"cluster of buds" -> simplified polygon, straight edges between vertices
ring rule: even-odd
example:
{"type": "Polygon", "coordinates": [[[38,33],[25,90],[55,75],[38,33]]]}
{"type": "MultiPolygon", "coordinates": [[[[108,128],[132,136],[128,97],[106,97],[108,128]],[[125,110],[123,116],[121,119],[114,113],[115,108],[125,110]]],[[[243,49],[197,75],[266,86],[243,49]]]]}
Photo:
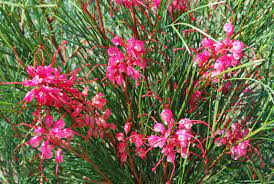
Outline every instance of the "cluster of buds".
{"type": "Polygon", "coordinates": [[[124,130],[125,134],[121,132],[120,132],[116,134],[116,138],[118,142],[117,147],[117,157],[121,159],[120,160],[122,164],[126,162],[128,153],[129,152],[127,144],[128,143],[134,144],[136,148],[135,149],[135,155],[139,157],[141,157],[145,152],[144,144],[145,142],[145,136],[142,134],[138,134],[138,133],[133,131],[129,137],[128,135],[130,131],[131,127],[131,126],[129,122],[126,122],[124,126],[124,130]]]}
{"type": "Polygon", "coordinates": [[[131,38],[126,42],[123,41],[120,37],[116,36],[112,39],[112,42],[116,47],[110,47],[108,50],[109,59],[108,62],[108,66],[106,70],[106,76],[111,82],[116,83],[119,85],[123,85],[125,75],[128,76],[137,81],[140,77],[141,75],[138,70],[135,69],[134,66],[138,66],[142,68],[146,68],[146,61],[143,57],[145,53],[144,46],[144,42],[133,38],[131,38]],[[125,56],[124,53],[120,51],[121,50],[117,47],[120,46],[124,48],[126,52],[125,56]]]}
{"type": "Polygon", "coordinates": [[[112,113],[110,109],[105,107],[106,105],[106,99],[104,98],[102,93],[99,93],[93,97],[91,101],[89,100],[82,101],[82,103],[78,105],[74,112],[73,116],[75,121],[77,122],[77,127],[88,127],[89,129],[87,134],[86,139],[88,139],[93,136],[94,138],[98,138],[100,134],[100,138],[103,139],[106,132],[111,129],[114,130],[116,129],[116,125],[112,123],[108,123],[107,121],[111,115],[112,113]]]}
{"type": "Polygon", "coordinates": [[[171,18],[174,20],[174,13],[177,12],[186,12],[188,3],[189,3],[188,0],[173,0],[168,8],[171,18]]]}
{"type": "Polygon", "coordinates": [[[128,8],[135,6],[139,4],[138,1],[139,0],[115,0],[116,3],[120,5],[124,5],[123,4],[128,8]]]}
{"type": "Polygon", "coordinates": [[[173,115],[170,109],[166,108],[161,112],[161,117],[165,124],[160,123],[156,123],[153,128],[154,132],[156,132],[156,135],[152,135],[148,137],[148,145],[150,146],[142,156],[143,158],[150,151],[156,148],[160,148],[163,155],[156,165],[152,169],[153,173],[165,157],[167,161],[173,164],[173,169],[169,181],[166,183],[170,183],[172,179],[176,167],[175,162],[177,152],[182,158],[188,158],[192,154],[196,153],[191,152],[189,148],[195,145],[201,150],[203,154],[203,158],[207,158],[206,157],[204,150],[200,141],[196,138],[192,132],[192,125],[198,122],[188,119],[182,119],[178,122],[176,124],[173,118],[173,115]]]}
{"type": "MultiPolygon", "coordinates": [[[[123,5],[124,3],[125,7],[130,8],[134,6],[139,6],[137,5],[144,4],[142,5],[146,4],[146,1],[144,0],[115,0],[115,1],[117,4],[122,5],[123,5]]],[[[151,0],[150,2],[149,0],[149,5],[151,5],[156,8],[159,6],[161,0],[151,0]]]]}
{"type": "Polygon", "coordinates": [[[239,143],[238,142],[244,139],[248,134],[250,130],[246,127],[237,122],[238,123],[233,123],[229,129],[225,129],[218,131],[218,135],[221,136],[215,139],[215,143],[219,146],[225,145],[230,147],[230,149],[231,155],[234,160],[237,160],[242,157],[245,157],[247,153],[248,149],[250,145],[250,139],[245,140],[239,143]]]}
{"type": "Polygon", "coordinates": [[[189,101],[190,113],[194,112],[197,107],[198,102],[201,100],[202,96],[202,92],[199,90],[196,91],[192,94],[190,99],[189,101]]]}
{"type": "Polygon", "coordinates": [[[224,40],[219,42],[215,42],[207,38],[204,38],[201,43],[202,43],[202,47],[201,47],[197,50],[202,50],[202,52],[198,53],[194,59],[195,64],[197,64],[199,68],[201,68],[205,71],[203,74],[204,77],[209,77],[213,78],[224,71],[230,67],[234,67],[240,64],[240,60],[243,56],[243,53],[244,45],[241,41],[237,40],[230,39],[231,36],[234,32],[234,26],[230,23],[228,23],[224,25],[224,32],[225,30],[227,36],[224,40]]]}

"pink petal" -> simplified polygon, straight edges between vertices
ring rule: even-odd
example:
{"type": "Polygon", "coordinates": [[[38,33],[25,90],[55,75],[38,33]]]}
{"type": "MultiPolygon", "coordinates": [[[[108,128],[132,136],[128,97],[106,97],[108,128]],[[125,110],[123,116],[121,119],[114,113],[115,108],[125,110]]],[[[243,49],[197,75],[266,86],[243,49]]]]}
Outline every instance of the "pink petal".
{"type": "Polygon", "coordinates": [[[48,144],[50,143],[48,141],[44,141],[41,146],[42,157],[45,159],[49,159],[53,157],[53,153],[52,150],[54,146],[48,144]]]}
{"type": "Polygon", "coordinates": [[[153,126],[155,127],[153,128],[155,132],[161,132],[159,133],[164,134],[166,130],[163,124],[159,123],[157,123],[153,126]]]}
{"type": "Polygon", "coordinates": [[[35,136],[31,138],[28,142],[31,146],[35,148],[38,147],[42,139],[40,136],[35,136]]]}
{"type": "Polygon", "coordinates": [[[226,32],[228,37],[230,37],[234,32],[234,25],[233,27],[232,23],[228,23],[226,24],[225,24],[223,28],[225,32],[226,32]]]}
{"type": "Polygon", "coordinates": [[[167,156],[167,162],[174,163],[176,156],[177,155],[173,152],[170,152],[167,156]]]}
{"type": "Polygon", "coordinates": [[[46,124],[48,128],[52,128],[51,127],[53,123],[53,118],[50,114],[46,116],[45,120],[45,124],[46,124]]]}
{"type": "Polygon", "coordinates": [[[124,162],[122,163],[126,162],[127,158],[127,154],[128,153],[124,152],[122,154],[121,152],[120,160],[121,158],[121,162],[124,162]]]}
{"type": "Polygon", "coordinates": [[[45,133],[45,129],[41,127],[38,127],[34,129],[34,134],[37,135],[41,136],[41,135],[45,133]]]}
{"type": "Polygon", "coordinates": [[[119,142],[117,146],[119,154],[120,153],[125,152],[126,146],[127,146],[125,142],[119,142]]]}
{"type": "Polygon", "coordinates": [[[62,119],[58,119],[60,120],[57,120],[54,124],[53,128],[57,128],[62,129],[64,128],[66,124],[65,123],[62,119]]]}
{"type": "Polygon", "coordinates": [[[162,121],[163,120],[165,123],[169,123],[172,119],[173,115],[171,111],[171,110],[168,109],[164,109],[161,114],[162,121]]]}
{"type": "Polygon", "coordinates": [[[124,139],[124,134],[122,133],[117,133],[116,135],[116,139],[119,141],[123,141],[124,139]]]}
{"type": "Polygon", "coordinates": [[[25,100],[27,102],[31,102],[34,97],[35,93],[34,94],[35,90],[36,89],[33,89],[27,93],[23,100],[25,100]]]}

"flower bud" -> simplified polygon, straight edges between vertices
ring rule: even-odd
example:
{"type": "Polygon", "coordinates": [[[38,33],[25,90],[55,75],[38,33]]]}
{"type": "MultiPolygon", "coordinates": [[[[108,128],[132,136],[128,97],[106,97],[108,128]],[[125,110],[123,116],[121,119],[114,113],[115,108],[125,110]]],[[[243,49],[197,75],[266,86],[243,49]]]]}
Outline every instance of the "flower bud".
{"type": "Polygon", "coordinates": [[[126,122],[124,126],[124,130],[127,136],[128,132],[129,133],[131,126],[129,122],[126,122]]]}
{"type": "Polygon", "coordinates": [[[64,162],[62,150],[59,148],[58,149],[56,152],[56,156],[55,159],[56,157],[56,162],[59,163],[63,163],[64,162]]]}

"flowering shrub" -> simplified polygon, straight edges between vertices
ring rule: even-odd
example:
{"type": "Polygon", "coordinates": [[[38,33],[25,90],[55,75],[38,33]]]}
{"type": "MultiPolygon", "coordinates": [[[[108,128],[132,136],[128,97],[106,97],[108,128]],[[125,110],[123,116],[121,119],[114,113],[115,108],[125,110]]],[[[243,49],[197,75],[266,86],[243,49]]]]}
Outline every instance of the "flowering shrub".
{"type": "MultiPolygon", "coordinates": [[[[238,2],[232,3],[219,2],[208,4],[199,1],[177,0],[96,0],[72,2],[59,2],[52,4],[31,2],[29,8],[34,8],[35,16],[24,11],[24,15],[19,15],[19,22],[13,21],[12,17],[6,18],[9,14],[15,15],[11,7],[0,8],[0,20],[4,23],[0,28],[1,57],[13,59],[2,65],[0,87],[4,86],[8,92],[0,96],[11,94],[11,99],[2,100],[0,104],[16,104],[9,114],[0,112],[3,122],[9,123],[17,142],[13,149],[13,159],[20,168],[20,160],[24,160],[24,167],[31,168],[16,182],[41,183],[47,182],[60,183],[72,182],[85,183],[192,183],[239,182],[249,177],[250,181],[267,177],[268,168],[263,165],[269,161],[261,150],[272,140],[273,126],[272,114],[273,98],[273,90],[270,86],[271,64],[266,58],[272,55],[272,50],[260,44],[268,42],[267,36],[253,37],[256,28],[252,29],[252,33],[247,32],[249,25],[241,16],[263,19],[262,17],[253,15],[247,7],[238,2]],[[248,172],[238,177],[236,181],[227,174],[241,172],[247,168],[248,172]],[[37,15],[41,15],[41,26],[36,29],[37,15]],[[265,175],[257,170],[261,167],[265,175]],[[11,52],[12,57],[6,56],[11,52]],[[55,165],[55,172],[51,171],[55,165]]],[[[272,35],[271,31],[263,27],[259,27],[265,35],[272,35]]]]}

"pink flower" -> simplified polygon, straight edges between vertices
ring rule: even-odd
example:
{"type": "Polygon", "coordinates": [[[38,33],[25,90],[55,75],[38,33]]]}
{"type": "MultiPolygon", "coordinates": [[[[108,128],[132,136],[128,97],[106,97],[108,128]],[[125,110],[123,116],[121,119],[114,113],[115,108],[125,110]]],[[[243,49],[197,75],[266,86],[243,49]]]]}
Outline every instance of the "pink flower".
{"type": "Polygon", "coordinates": [[[69,96],[73,96],[78,97],[82,95],[76,88],[72,88],[72,84],[76,81],[76,75],[78,71],[71,72],[70,77],[65,74],[61,74],[57,69],[52,67],[52,65],[47,66],[39,66],[35,68],[30,66],[27,69],[27,71],[31,80],[25,80],[23,85],[28,86],[35,87],[26,95],[24,99],[27,102],[29,102],[36,98],[36,102],[40,105],[45,105],[50,106],[59,107],[64,104],[66,105],[74,100],[69,96]]]}
{"type": "Polygon", "coordinates": [[[41,135],[45,133],[45,129],[41,127],[36,127],[34,130],[34,134],[37,135],[41,136],[41,135]]]}
{"type": "Polygon", "coordinates": [[[130,38],[127,42],[127,44],[126,49],[128,54],[133,57],[136,58],[142,54],[144,53],[144,42],[139,40],[133,39],[135,38],[130,38]]]}
{"type": "Polygon", "coordinates": [[[195,59],[194,57],[194,62],[197,63],[198,63],[198,67],[200,67],[200,68],[204,66],[204,65],[208,60],[210,57],[210,52],[209,52],[206,50],[205,50],[201,53],[196,55],[195,59]]]}
{"type": "Polygon", "coordinates": [[[162,148],[165,144],[165,142],[166,142],[164,138],[158,137],[160,136],[151,135],[150,137],[149,135],[148,142],[150,146],[156,148],[154,147],[158,147],[162,148]]]}
{"type": "Polygon", "coordinates": [[[160,4],[160,1],[162,0],[153,0],[153,6],[154,8],[158,8],[160,4]]]}
{"type": "Polygon", "coordinates": [[[203,38],[201,42],[202,46],[202,47],[206,48],[210,48],[213,47],[214,41],[213,41],[208,38],[203,38]]]}
{"type": "Polygon", "coordinates": [[[69,128],[65,128],[64,130],[63,128],[63,138],[68,139],[66,140],[71,140],[74,136],[74,132],[69,128]]]}
{"type": "Polygon", "coordinates": [[[103,98],[103,94],[102,93],[98,93],[97,95],[93,97],[92,102],[92,106],[93,106],[101,110],[103,109],[103,108],[106,104],[106,100],[107,99],[103,98]]]}
{"type": "Polygon", "coordinates": [[[112,40],[112,43],[116,46],[120,46],[118,45],[123,46],[123,42],[121,38],[119,36],[115,36],[112,40]]]}
{"type": "Polygon", "coordinates": [[[244,47],[244,45],[241,41],[237,40],[236,40],[232,42],[232,49],[229,51],[232,53],[241,53],[244,47]]]}
{"type": "Polygon", "coordinates": [[[232,158],[235,160],[237,160],[241,157],[246,155],[247,154],[247,150],[245,149],[240,148],[237,144],[236,146],[233,146],[230,150],[232,154],[232,158]]]}
{"type": "Polygon", "coordinates": [[[145,148],[143,148],[139,147],[135,149],[135,155],[142,158],[142,155],[144,155],[146,151],[145,148]]]}
{"type": "Polygon", "coordinates": [[[53,157],[53,153],[52,150],[54,146],[53,145],[49,145],[49,142],[48,141],[44,141],[41,146],[42,157],[45,159],[49,159],[53,157]]]}
{"type": "Polygon", "coordinates": [[[115,79],[115,82],[119,85],[121,86],[123,84],[124,80],[122,75],[117,75],[115,79]]]}
{"type": "Polygon", "coordinates": [[[109,117],[110,117],[112,113],[110,109],[108,107],[103,113],[102,119],[103,118],[105,120],[109,119],[109,117]]]}
{"type": "Polygon", "coordinates": [[[221,72],[225,70],[226,69],[225,64],[225,63],[220,60],[217,60],[215,64],[214,65],[214,69],[215,69],[219,72],[221,72]]]}
{"type": "Polygon", "coordinates": [[[239,148],[244,149],[248,148],[250,139],[249,139],[247,140],[246,140],[242,142],[241,142],[238,144],[239,148]]]}
{"type": "Polygon", "coordinates": [[[234,32],[234,25],[233,27],[232,23],[226,23],[223,28],[229,38],[234,32]]]}
{"type": "Polygon", "coordinates": [[[181,129],[185,129],[190,130],[192,128],[192,124],[193,124],[190,119],[184,118],[185,119],[181,119],[179,122],[179,128],[181,129]]]}
{"type": "Polygon", "coordinates": [[[116,47],[110,47],[107,52],[110,57],[114,57],[119,55],[121,53],[120,50],[116,47]]]}
{"type": "Polygon", "coordinates": [[[117,133],[116,135],[116,139],[119,141],[124,141],[124,134],[122,133],[117,133]]]}
{"type": "Polygon", "coordinates": [[[233,58],[236,60],[240,60],[243,56],[243,54],[241,53],[233,53],[233,58]]]}
{"type": "Polygon", "coordinates": [[[167,108],[163,110],[161,114],[161,117],[163,121],[167,124],[170,123],[173,118],[173,116],[172,112],[168,109],[167,108]]]}
{"type": "Polygon", "coordinates": [[[26,70],[27,72],[30,76],[35,77],[36,74],[35,69],[34,67],[29,65],[26,70]]]}
{"type": "Polygon", "coordinates": [[[131,137],[130,135],[131,139],[131,142],[134,143],[137,148],[141,147],[141,145],[142,147],[144,143],[143,142],[143,135],[139,134],[135,133],[137,132],[132,132],[131,137]]]}
{"type": "Polygon", "coordinates": [[[125,48],[126,52],[126,56],[116,47],[110,47],[108,50],[109,59],[108,60],[108,66],[106,70],[106,77],[112,82],[117,84],[121,86],[124,82],[124,78],[123,75],[125,74],[133,79],[137,81],[140,77],[141,75],[138,70],[135,69],[134,66],[138,66],[142,68],[146,68],[146,61],[147,60],[143,59],[143,54],[145,53],[144,48],[144,42],[140,40],[137,40],[133,38],[131,38],[128,40],[126,45],[123,45],[122,41],[119,36],[115,36],[112,41],[116,46],[119,45],[125,48]]]}
{"type": "Polygon", "coordinates": [[[249,129],[245,127],[243,127],[246,126],[248,126],[248,122],[246,125],[243,125],[238,122],[234,123],[233,123],[228,130],[224,130],[226,129],[219,131],[219,133],[220,137],[216,138],[215,139],[215,143],[219,146],[224,145],[229,146],[233,146],[230,148],[231,156],[234,160],[238,160],[240,158],[244,156],[246,156],[248,149],[250,145],[249,143],[250,139],[248,139],[236,145],[237,141],[241,140],[247,136],[249,132],[249,129]],[[223,137],[223,135],[226,131],[226,133],[223,137]]]}
{"type": "Polygon", "coordinates": [[[191,131],[190,133],[189,131],[184,129],[179,129],[181,130],[176,131],[176,133],[178,136],[178,140],[181,141],[190,140],[192,137],[191,131]]]}

